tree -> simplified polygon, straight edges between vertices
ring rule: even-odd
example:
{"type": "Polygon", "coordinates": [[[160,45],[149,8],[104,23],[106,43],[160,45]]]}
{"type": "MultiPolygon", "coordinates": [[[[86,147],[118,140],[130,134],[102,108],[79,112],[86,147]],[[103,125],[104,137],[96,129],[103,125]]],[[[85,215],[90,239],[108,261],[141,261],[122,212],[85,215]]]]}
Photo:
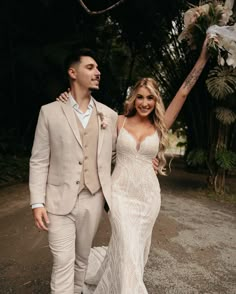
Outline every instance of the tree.
{"type": "Polygon", "coordinates": [[[210,172],[209,182],[217,193],[224,193],[225,189],[225,178],[226,172],[236,168],[236,154],[231,148],[233,141],[233,126],[236,120],[236,105],[235,101],[236,95],[236,70],[227,66],[223,67],[218,66],[210,71],[207,81],[206,81],[208,90],[215,102],[215,107],[213,108],[211,117],[212,121],[211,125],[215,130],[211,130],[211,143],[207,160],[210,172]]]}

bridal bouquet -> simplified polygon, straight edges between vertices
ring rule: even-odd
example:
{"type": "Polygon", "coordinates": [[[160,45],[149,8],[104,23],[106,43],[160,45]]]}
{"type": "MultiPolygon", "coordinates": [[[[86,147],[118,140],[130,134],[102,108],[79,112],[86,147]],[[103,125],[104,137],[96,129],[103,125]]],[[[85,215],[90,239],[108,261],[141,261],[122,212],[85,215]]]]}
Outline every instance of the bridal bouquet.
{"type": "Polygon", "coordinates": [[[233,13],[232,11],[234,0],[226,0],[224,5],[220,2],[216,1],[210,2],[206,4],[195,6],[186,11],[184,15],[184,29],[179,36],[179,41],[186,40],[191,49],[195,49],[202,44],[207,32],[209,34],[209,38],[208,47],[210,54],[217,54],[218,63],[221,65],[228,64],[226,65],[236,67],[236,25],[233,21],[232,17],[233,13]]]}

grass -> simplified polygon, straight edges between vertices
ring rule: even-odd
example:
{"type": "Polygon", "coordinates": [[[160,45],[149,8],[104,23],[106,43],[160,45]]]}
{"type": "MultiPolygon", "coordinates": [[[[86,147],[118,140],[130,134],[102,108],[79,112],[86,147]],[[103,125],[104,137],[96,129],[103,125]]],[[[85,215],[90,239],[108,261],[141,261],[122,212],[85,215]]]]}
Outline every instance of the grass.
{"type": "Polygon", "coordinates": [[[224,194],[218,194],[213,191],[209,189],[206,189],[205,191],[205,195],[209,198],[219,202],[225,202],[232,203],[236,203],[236,193],[235,193],[232,191],[226,191],[229,190],[226,186],[226,190],[224,194]]]}
{"type": "Polygon", "coordinates": [[[27,156],[6,155],[0,155],[0,186],[2,186],[15,183],[27,181],[28,180],[29,166],[29,157],[27,156]]]}

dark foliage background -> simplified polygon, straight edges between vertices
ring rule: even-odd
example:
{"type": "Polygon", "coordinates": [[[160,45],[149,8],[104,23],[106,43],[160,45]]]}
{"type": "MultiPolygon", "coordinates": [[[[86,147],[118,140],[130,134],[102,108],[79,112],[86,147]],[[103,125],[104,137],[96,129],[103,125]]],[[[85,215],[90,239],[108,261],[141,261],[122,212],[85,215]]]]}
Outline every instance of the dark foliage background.
{"type": "MultiPolygon", "coordinates": [[[[147,45],[155,34],[160,47],[155,50],[160,50],[162,43],[166,41],[164,32],[170,28],[172,19],[176,16],[183,5],[183,1],[174,1],[168,0],[159,2],[152,0],[140,1],[128,0],[117,8],[108,13],[92,16],[87,14],[77,0],[48,0],[32,1],[2,0],[1,7],[0,80],[1,113],[0,122],[0,132],[1,138],[0,153],[17,153],[21,151],[29,151],[31,148],[34,131],[40,106],[44,104],[55,100],[58,94],[67,88],[67,84],[63,70],[63,61],[68,51],[74,46],[91,47],[98,53],[102,75],[101,91],[94,94],[96,98],[114,108],[121,109],[127,84],[127,77],[132,59],[132,55],[145,54],[147,45]]],[[[91,10],[98,10],[107,7],[115,1],[91,1],[85,1],[91,10]]]]}
{"type": "MultiPolygon", "coordinates": [[[[97,58],[102,76],[100,90],[93,94],[95,98],[121,113],[127,89],[140,77],[151,76],[158,80],[164,102],[167,105],[191,69],[198,55],[200,48],[194,52],[190,51],[186,44],[180,44],[176,38],[183,28],[183,12],[187,10],[190,4],[198,4],[198,1],[170,0],[161,1],[151,0],[126,0],[120,5],[111,11],[97,15],[90,15],[83,9],[78,0],[40,0],[36,1],[26,0],[1,0],[0,5],[0,54],[0,97],[1,101],[0,114],[0,184],[16,179],[27,179],[28,173],[28,162],[39,110],[42,105],[54,101],[61,92],[66,90],[68,86],[63,67],[64,60],[68,52],[74,47],[91,47],[97,54],[97,58]]],[[[215,128],[211,123],[213,112],[214,103],[206,89],[205,82],[210,68],[214,66],[215,61],[211,59],[185,104],[173,128],[178,129],[187,126],[186,133],[188,150],[197,149],[210,150],[211,142],[215,128]]],[[[90,10],[101,10],[115,3],[115,0],[83,0],[90,10]]],[[[231,151],[236,148],[235,123],[230,134],[231,151]]]]}

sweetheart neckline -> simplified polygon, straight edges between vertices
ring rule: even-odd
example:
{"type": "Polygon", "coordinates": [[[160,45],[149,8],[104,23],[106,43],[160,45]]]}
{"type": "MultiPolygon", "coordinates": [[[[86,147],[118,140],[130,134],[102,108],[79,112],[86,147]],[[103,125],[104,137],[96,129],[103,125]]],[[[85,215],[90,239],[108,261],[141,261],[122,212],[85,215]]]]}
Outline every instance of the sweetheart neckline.
{"type": "Polygon", "coordinates": [[[145,136],[143,140],[139,141],[137,141],[137,139],[124,127],[122,127],[120,131],[121,133],[121,130],[125,130],[127,134],[129,134],[132,139],[133,137],[134,142],[135,140],[136,146],[135,148],[138,153],[141,147],[141,144],[149,137],[151,137],[157,133],[156,131],[149,135],[145,136]],[[139,148],[136,147],[140,146],[139,147],[139,148]]]}

